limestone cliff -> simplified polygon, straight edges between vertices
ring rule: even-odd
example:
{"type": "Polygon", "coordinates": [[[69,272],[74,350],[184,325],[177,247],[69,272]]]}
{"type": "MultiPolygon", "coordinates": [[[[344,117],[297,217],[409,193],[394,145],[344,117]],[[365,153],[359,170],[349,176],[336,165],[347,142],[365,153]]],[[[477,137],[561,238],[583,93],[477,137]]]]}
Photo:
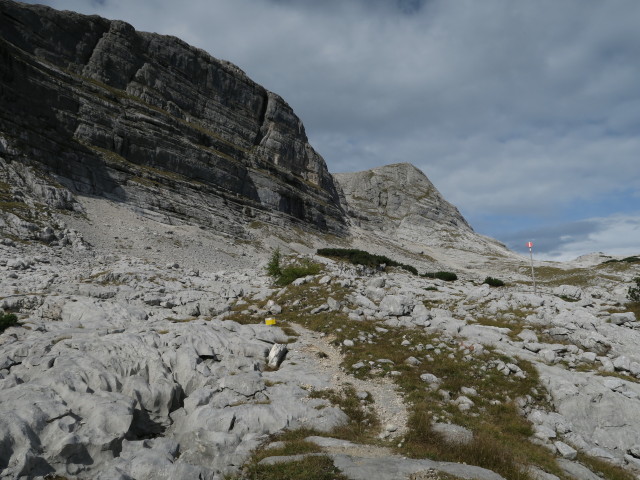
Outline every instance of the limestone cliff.
{"type": "Polygon", "coordinates": [[[444,231],[466,232],[471,233],[472,229],[455,206],[446,201],[422,171],[410,164],[400,163],[360,172],[333,174],[341,189],[342,201],[352,223],[366,230],[391,233],[400,238],[413,238],[417,240],[433,236],[444,231]]]}
{"type": "Polygon", "coordinates": [[[252,81],[239,68],[172,37],[135,31],[128,23],[5,0],[0,1],[0,153],[6,165],[27,164],[76,193],[98,195],[125,202],[146,213],[175,222],[194,223],[229,231],[255,218],[278,224],[291,221],[339,234],[344,232],[344,218],[333,181],[322,158],[309,145],[302,122],[283,99],[252,81]]]}

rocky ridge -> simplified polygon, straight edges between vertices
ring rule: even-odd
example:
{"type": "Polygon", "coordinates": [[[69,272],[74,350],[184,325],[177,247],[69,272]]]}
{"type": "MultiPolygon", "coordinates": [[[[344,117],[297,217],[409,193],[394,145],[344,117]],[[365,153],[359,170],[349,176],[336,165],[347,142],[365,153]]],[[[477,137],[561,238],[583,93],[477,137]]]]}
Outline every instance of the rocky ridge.
{"type": "Polygon", "coordinates": [[[445,265],[456,264],[456,268],[466,268],[465,264],[460,263],[461,252],[465,252],[465,262],[470,265],[476,262],[485,263],[488,255],[514,259],[513,254],[502,244],[493,239],[477,234],[463,217],[456,207],[444,199],[437,189],[422,171],[409,163],[399,163],[353,173],[341,173],[333,175],[338,187],[341,200],[350,223],[350,233],[357,243],[370,250],[372,244],[387,243],[392,252],[394,245],[401,245],[406,252],[394,252],[396,256],[405,256],[407,250],[445,265]],[[447,255],[448,248],[456,253],[447,255]]]}
{"type": "Polygon", "coordinates": [[[238,236],[243,233],[242,225],[255,219],[277,224],[297,222],[301,226],[340,234],[344,229],[344,221],[335,186],[323,160],[308,143],[303,124],[283,99],[253,82],[239,69],[175,38],[136,31],[127,23],[5,0],[0,1],[1,86],[0,91],[0,149],[4,169],[15,164],[29,165],[54,188],[63,186],[76,193],[98,195],[126,203],[144,213],[172,223],[206,225],[238,236]]]}

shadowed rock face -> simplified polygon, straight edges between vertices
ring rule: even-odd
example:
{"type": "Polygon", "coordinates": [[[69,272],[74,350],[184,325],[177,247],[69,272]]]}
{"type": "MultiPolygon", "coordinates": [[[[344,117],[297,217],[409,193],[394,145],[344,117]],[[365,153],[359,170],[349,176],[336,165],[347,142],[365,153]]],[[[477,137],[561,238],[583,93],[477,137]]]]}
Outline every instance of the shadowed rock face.
{"type": "Polygon", "coordinates": [[[126,202],[151,214],[179,222],[197,223],[231,231],[254,218],[274,222],[299,221],[321,230],[343,234],[346,225],[334,183],[323,160],[309,144],[302,123],[285,101],[249,79],[240,69],[172,37],[136,31],[126,23],[38,6],[0,0],[0,155],[8,161],[29,164],[54,176],[58,182],[78,193],[100,195],[126,202]]]}

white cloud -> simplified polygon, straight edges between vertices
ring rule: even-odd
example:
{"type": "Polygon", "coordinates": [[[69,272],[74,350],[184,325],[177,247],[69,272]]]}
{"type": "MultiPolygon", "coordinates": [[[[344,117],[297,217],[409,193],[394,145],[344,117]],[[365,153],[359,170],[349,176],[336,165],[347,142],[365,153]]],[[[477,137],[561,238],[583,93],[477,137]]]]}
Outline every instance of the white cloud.
{"type": "Polygon", "coordinates": [[[640,211],[630,215],[612,215],[608,217],[595,217],[580,221],[541,227],[517,232],[507,235],[507,244],[514,250],[526,253],[525,242],[530,240],[534,242],[534,255],[538,259],[561,261],[570,260],[586,253],[595,252],[601,252],[611,255],[622,255],[627,256],[640,254],[640,211]]]}

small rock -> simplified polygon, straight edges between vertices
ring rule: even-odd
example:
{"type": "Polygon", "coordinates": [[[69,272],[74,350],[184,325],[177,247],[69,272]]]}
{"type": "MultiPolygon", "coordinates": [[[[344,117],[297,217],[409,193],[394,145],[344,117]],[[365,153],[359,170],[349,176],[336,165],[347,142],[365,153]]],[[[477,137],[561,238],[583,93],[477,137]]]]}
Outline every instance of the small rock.
{"type": "Polygon", "coordinates": [[[622,325],[628,322],[630,323],[636,321],[635,313],[631,312],[625,312],[623,313],[613,313],[610,318],[611,323],[617,325],[622,325]]]}
{"type": "Polygon", "coordinates": [[[408,365],[415,366],[417,366],[421,364],[422,362],[416,358],[412,356],[406,359],[404,363],[408,365]]]}
{"type": "Polygon", "coordinates": [[[440,383],[440,380],[434,375],[430,373],[427,373],[420,375],[420,379],[425,382],[431,384],[435,384],[440,383]]]}
{"type": "Polygon", "coordinates": [[[640,458],[640,444],[636,444],[634,445],[628,449],[628,453],[634,457],[639,458],[640,458]]]}
{"type": "Polygon", "coordinates": [[[361,400],[365,400],[369,397],[369,393],[365,391],[358,391],[356,394],[357,398],[361,400]]]}
{"type": "Polygon", "coordinates": [[[455,424],[437,423],[432,424],[432,430],[442,435],[447,442],[462,444],[469,444],[473,439],[473,432],[466,428],[455,424]]]}
{"type": "Polygon", "coordinates": [[[460,391],[462,395],[464,395],[477,396],[477,392],[476,389],[469,387],[461,387],[460,391]]]}
{"type": "Polygon", "coordinates": [[[561,441],[555,441],[554,445],[559,454],[564,458],[570,460],[574,460],[577,456],[577,451],[572,447],[561,441]]]}
{"type": "Polygon", "coordinates": [[[286,345],[282,344],[275,343],[272,347],[269,353],[268,358],[268,363],[269,367],[276,368],[280,365],[287,353],[288,349],[286,345]]]}
{"type": "Polygon", "coordinates": [[[530,343],[536,343],[538,342],[538,338],[537,334],[533,331],[528,329],[525,329],[517,335],[519,338],[525,342],[530,343]]]}

